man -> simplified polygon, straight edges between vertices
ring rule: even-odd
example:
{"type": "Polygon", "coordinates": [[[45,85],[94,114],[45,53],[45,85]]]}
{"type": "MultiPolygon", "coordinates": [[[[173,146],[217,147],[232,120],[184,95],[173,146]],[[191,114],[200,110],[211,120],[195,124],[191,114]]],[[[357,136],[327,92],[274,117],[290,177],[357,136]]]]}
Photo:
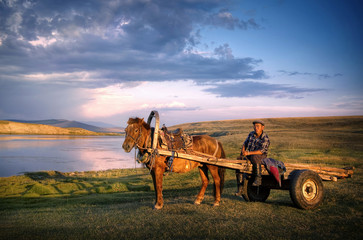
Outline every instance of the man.
{"type": "MultiPolygon", "coordinates": [[[[261,120],[257,120],[253,122],[254,131],[250,132],[243,144],[241,152],[239,159],[242,159],[242,156],[246,156],[248,160],[250,160],[253,165],[253,174],[255,175],[255,179],[252,186],[260,186],[262,178],[261,175],[261,160],[267,157],[268,148],[270,143],[268,136],[264,131],[265,123],[261,120]]],[[[237,186],[238,190],[236,193],[237,196],[241,196],[243,189],[242,183],[243,179],[243,174],[238,170],[236,170],[237,186]]]]}

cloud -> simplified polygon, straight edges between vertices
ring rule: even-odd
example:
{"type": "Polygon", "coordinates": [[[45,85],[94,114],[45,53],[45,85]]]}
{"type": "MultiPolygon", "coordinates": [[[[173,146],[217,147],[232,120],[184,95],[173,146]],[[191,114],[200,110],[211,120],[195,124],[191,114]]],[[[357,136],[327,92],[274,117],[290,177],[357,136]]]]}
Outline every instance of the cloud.
{"type": "MultiPolygon", "coordinates": [[[[262,59],[234,55],[231,47],[228,43],[208,45],[203,36],[204,30],[217,28],[232,31],[247,31],[264,28],[253,18],[237,17],[230,1],[218,0],[183,0],[177,1],[155,0],[122,0],[104,1],[94,0],[76,1],[72,0],[54,1],[28,0],[0,1],[0,113],[4,116],[39,118],[57,117],[74,119],[81,117],[114,118],[133,113],[141,113],[146,116],[154,107],[165,113],[178,112],[173,118],[180,118],[185,112],[195,117],[202,111],[206,112],[223,101],[224,105],[211,110],[215,116],[220,116],[218,112],[235,103],[236,98],[248,98],[254,102],[256,96],[266,96],[276,98],[302,98],[311,93],[325,91],[325,89],[303,88],[290,85],[264,83],[269,77],[262,66],[262,59]]],[[[339,77],[343,74],[318,74],[306,72],[283,71],[279,73],[291,76],[305,75],[311,77],[326,78],[339,77]]],[[[237,99],[242,102],[246,99],[237,99]]]]}
{"type": "Polygon", "coordinates": [[[177,101],[174,101],[170,103],[160,103],[152,105],[153,104],[146,104],[142,105],[142,109],[147,109],[150,111],[154,109],[158,109],[158,111],[166,113],[168,112],[181,111],[194,111],[200,109],[200,107],[188,107],[185,103],[177,101]]]}
{"type": "Polygon", "coordinates": [[[262,82],[248,81],[240,81],[236,82],[234,81],[227,83],[221,83],[205,90],[207,92],[211,93],[216,94],[221,97],[226,98],[239,97],[237,98],[256,97],[260,96],[262,97],[285,98],[295,99],[299,99],[304,97],[304,95],[310,94],[314,92],[318,92],[325,91],[325,89],[309,88],[300,88],[285,84],[271,84],[262,82]]]}
{"type": "Polygon", "coordinates": [[[340,77],[344,75],[340,73],[336,73],[332,75],[328,74],[324,74],[314,73],[306,72],[290,71],[281,70],[277,71],[285,75],[292,76],[309,76],[318,77],[320,79],[327,79],[331,78],[340,77]]]}
{"type": "Polygon", "coordinates": [[[99,117],[109,117],[130,112],[149,112],[155,109],[159,110],[160,112],[181,111],[188,111],[200,109],[201,99],[204,99],[207,94],[200,91],[206,87],[198,85],[191,81],[170,81],[163,84],[155,82],[140,82],[138,87],[133,89],[124,86],[124,84],[117,84],[103,88],[91,89],[84,89],[82,93],[90,98],[87,102],[82,105],[82,115],[92,118],[99,117]]]}
{"type": "Polygon", "coordinates": [[[196,82],[216,81],[234,79],[259,79],[266,78],[265,72],[257,67],[260,60],[249,58],[235,58],[228,44],[216,48],[213,56],[203,56],[194,51],[202,43],[199,29],[208,26],[230,29],[246,29],[259,27],[252,19],[245,21],[234,16],[225,8],[226,2],[217,0],[209,1],[200,0],[192,1],[144,1],[140,0],[128,1],[80,1],[66,0],[62,1],[5,1],[0,4],[0,30],[2,34],[0,48],[0,68],[3,79],[10,75],[14,78],[21,79],[25,75],[44,74],[50,76],[46,79],[51,83],[61,83],[60,79],[53,79],[50,74],[67,74],[88,73],[86,78],[70,78],[62,82],[83,87],[103,87],[117,82],[162,81],[185,79],[192,79],[196,82]]]}
{"type": "Polygon", "coordinates": [[[216,27],[221,27],[233,30],[236,28],[245,30],[250,28],[253,29],[258,29],[262,27],[257,23],[255,21],[252,17],[248,20],[242,20],[233,16],[231,12],[227,9],[220,9],[218,13],[214,13],[207,17],[206,22],[208,24],[212,25],[216,27]]]}
{"type": "Polygon", "coordinates": [[[363,98],[361,97],[341,97],[339,101],[340,102],[333,103],[333,106],[340,109],[351,109],[363,111],[363,98]]]}
{"type": "Polygon", "coordinates": [[[222,46],[220,46],[216,48],[215,47],[214,54],[220,57],[221,58],[226,59],[230,59],[228,60],[234,59],[234,56],[233,56],[231,48],[230,49],[229,44],[225,44],[222,46]]]}

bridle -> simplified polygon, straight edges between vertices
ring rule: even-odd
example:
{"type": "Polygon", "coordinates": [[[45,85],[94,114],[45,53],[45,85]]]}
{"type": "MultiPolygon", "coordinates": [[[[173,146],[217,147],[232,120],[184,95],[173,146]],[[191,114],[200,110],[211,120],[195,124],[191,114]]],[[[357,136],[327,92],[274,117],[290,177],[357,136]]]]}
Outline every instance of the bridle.
{"type": "MultiPolygon", "coordinates": [[[[129,126],[125,129],[126,135],[125,140],[128,136],[129,137],[134,141],[134,143],[132,148],[139,149],[139,154],[140,152],[140,150],[148,150],[149,144],[150,136],[148,135],[145,142],[146,143],[146,147],[142,147],[138,145],[140,144],[138,143],[142,135],[141,129],[142,130],[141,125],[139,129],[139,134],[136,139],[133,136],[129,135],[129,131],[128,130],[129,126]]],[[[147,156],[146,160],[140,161],[142,160],[138,160],[136,154],[136,150],[135,152],[135,161],[141,162],[145,164],[149,164],[150,160],[155,161],[155,153],[156,155],[157,151],[155,151],[150,155],[148,154],[144,156],[147,156]]],[[[151,163],[150,170],[151,171],[153,164],[154,163],[151,163]]],[[[151,146],[151,141],[150,144],[151,146]]]]}
{"type": "Polygon", "coordinates": [[[138,142],[141,136],[142,136],[141,131],[141,125],[139,129],[139,134],[137,138],[136,139],[132,136],[128,134],[128,130],[127,130],[129,126],[125,129],[126,134],[126,138],[130,137],[134,142],[133,148],[134,146],[135,148],[135,146],[140,149],[140,145],[139,147],[138,142]]]}
{"type": "Polygon", "coordinates": [[[129,126],[125,129],[126,135],[126,137],[124,138],[130,137],[134,142],[133,148],[134,147],[135,147],[141,150],[146,150],[148,146],[150,140],[150,136],[148,135],[145,142],[147,146],[145,147],[141,147],[138,142],[139,142],[140,139],[142,135],[142,127],[140,126],[139,130],[139,134],[137,138],[135,138],[132,136],[128,134],[128,130],[129,126]]]}

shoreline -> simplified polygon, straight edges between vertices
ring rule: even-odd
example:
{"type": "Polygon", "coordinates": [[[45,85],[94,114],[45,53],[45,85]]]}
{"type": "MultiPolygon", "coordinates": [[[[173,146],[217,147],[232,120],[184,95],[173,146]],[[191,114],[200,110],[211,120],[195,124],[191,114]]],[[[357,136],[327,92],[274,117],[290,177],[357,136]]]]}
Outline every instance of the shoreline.
{"type": "Polygon", "coordinates": [[[45,176],[53,176],[74,177],[83,177],[89,175],[104,175],[106,176],[116,172],[118,173],[121,172],[127,172],[135,170],[141,170],[146,169],[146,167],[142,165],[141,166],[126,168],[114,168],[98,170],[94,170],[74,171],[69,171],[47,170],[31,171],[27,172],[19,172],[18,174],[7,176],[0,176],[0,179],[13,178],[28,176],[40,176],[39,179],[40,179],[45,176]]]}

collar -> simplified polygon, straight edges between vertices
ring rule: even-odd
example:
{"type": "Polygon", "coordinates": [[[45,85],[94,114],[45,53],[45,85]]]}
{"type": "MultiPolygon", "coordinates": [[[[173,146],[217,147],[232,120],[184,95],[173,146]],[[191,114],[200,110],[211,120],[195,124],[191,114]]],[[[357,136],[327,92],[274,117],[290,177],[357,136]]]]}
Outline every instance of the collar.
{"type": "MultiPolygon", "coordinates": [[[[259,138],[263,138],[265,136],[265,132],[263,130],[261,134],[259,137],[259,138]]],[[[257,135],[255,131],[253,131],[254,138],[255,137],[257,137],[257,135]]]]}

